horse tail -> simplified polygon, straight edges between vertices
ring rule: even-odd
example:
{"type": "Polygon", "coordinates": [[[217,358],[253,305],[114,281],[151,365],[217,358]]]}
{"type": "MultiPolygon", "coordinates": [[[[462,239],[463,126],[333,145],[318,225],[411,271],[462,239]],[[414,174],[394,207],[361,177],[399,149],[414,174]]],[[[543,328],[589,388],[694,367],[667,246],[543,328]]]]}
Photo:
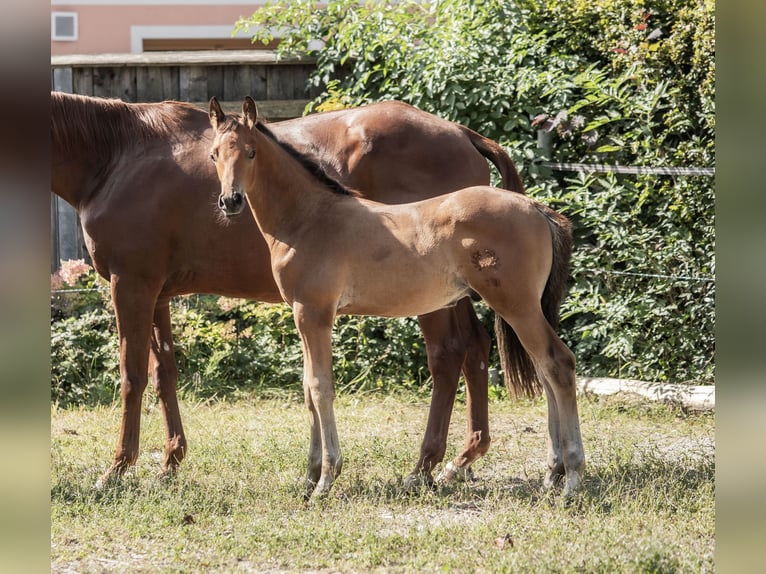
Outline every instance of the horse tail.
{"type": "Polygon", "coordinates": [[[460,124],[456,124],[469,139],[473,146],[498,169],[501,175],[503,188],[519,193],[525,194],[525,189],[520,176],[511,158],[499,144],[460,124]]]}
{"type": "MultiPolygon", "coordinates": [[[[558,328],[560,304],[566,292],[570,269],[573,241],[570,221],[566,217],[539,203],[536,208],[545,216],[551,231],[553,254],[552,266],[541,299],[541,308],[546,319],[554,330],[558,328]]],[[[501,366],[503,370],[506,387],[511,394],[517,397],[524,395],[532,397],[541,394],[542,386],[532,361],[513,330],[497,313],[495,319],[495,329],[501,366]]]]}

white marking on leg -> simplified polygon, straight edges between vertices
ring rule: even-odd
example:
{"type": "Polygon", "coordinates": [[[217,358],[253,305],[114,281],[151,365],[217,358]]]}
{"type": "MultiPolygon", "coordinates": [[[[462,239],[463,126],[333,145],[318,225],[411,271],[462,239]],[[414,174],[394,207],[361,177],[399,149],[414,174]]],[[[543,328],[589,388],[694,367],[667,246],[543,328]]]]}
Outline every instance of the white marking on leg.
{"type": "Polygon", "coordinates": [[[169,352],[170,350],[170,345],[167,343],[169,342],[164,342],[163,345],[163,349],[165,352],[169,352]]]}
{"type": "Polygon", "coordinates": [[[480,369],[483,370],[485,369],[485,365],[483,361],[480,364],[480,369]]]}

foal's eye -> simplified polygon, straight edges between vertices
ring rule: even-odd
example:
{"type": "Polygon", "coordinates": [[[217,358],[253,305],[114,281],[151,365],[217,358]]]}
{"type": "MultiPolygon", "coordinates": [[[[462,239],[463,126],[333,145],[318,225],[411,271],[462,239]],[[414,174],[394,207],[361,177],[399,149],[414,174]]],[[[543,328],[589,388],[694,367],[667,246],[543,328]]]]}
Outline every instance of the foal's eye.
{"type": "Polygon", "coordinates": [[[255,157],[256,153],[255,149],[251,149],[248,154],[248,158],[252,160],[255,157]]]}
{"type": "Polygon", "coordinates": [[[209,158],[214,162],[216,162],[216,154],[213,152],[211,152],[209,158]]]}

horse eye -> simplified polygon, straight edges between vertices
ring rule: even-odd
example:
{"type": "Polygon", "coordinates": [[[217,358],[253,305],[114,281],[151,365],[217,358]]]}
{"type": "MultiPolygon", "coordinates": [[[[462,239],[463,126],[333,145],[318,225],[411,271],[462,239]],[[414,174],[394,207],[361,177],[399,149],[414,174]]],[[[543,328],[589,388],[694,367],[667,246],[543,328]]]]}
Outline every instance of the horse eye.
{"type": "Polygon", "coordinates": [[[256,153],[254,149],[251,149],[248,154],[249,159],[254,159],[256,153]]]}
{"type": "Polygon", "coordinates": [[[216,162],[216,154],[213,152],[211,152],[210,155],[210,159],[214,162],[216,162]]]}

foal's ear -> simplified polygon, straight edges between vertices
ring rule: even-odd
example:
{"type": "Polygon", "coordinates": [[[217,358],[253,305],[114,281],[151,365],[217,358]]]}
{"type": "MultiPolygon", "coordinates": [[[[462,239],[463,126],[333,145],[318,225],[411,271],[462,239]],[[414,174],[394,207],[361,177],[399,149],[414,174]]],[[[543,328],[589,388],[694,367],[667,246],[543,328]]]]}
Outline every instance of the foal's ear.
{"type": "Polygon", "coordinates": [[[257,111],[255,102],[252,97],[246,96],[245,100],[242,107],[243,118],[246,127],[251,130],[253,129],[256,123],[257,119],[257,111]]]}
{"type": "Polygon", "coordinates": [[[224,121],[225,115],[216,97],[211,97],[209,104],[209,114],[210,122],[213,128],[217,130],[218,126],[224,121]]]}

